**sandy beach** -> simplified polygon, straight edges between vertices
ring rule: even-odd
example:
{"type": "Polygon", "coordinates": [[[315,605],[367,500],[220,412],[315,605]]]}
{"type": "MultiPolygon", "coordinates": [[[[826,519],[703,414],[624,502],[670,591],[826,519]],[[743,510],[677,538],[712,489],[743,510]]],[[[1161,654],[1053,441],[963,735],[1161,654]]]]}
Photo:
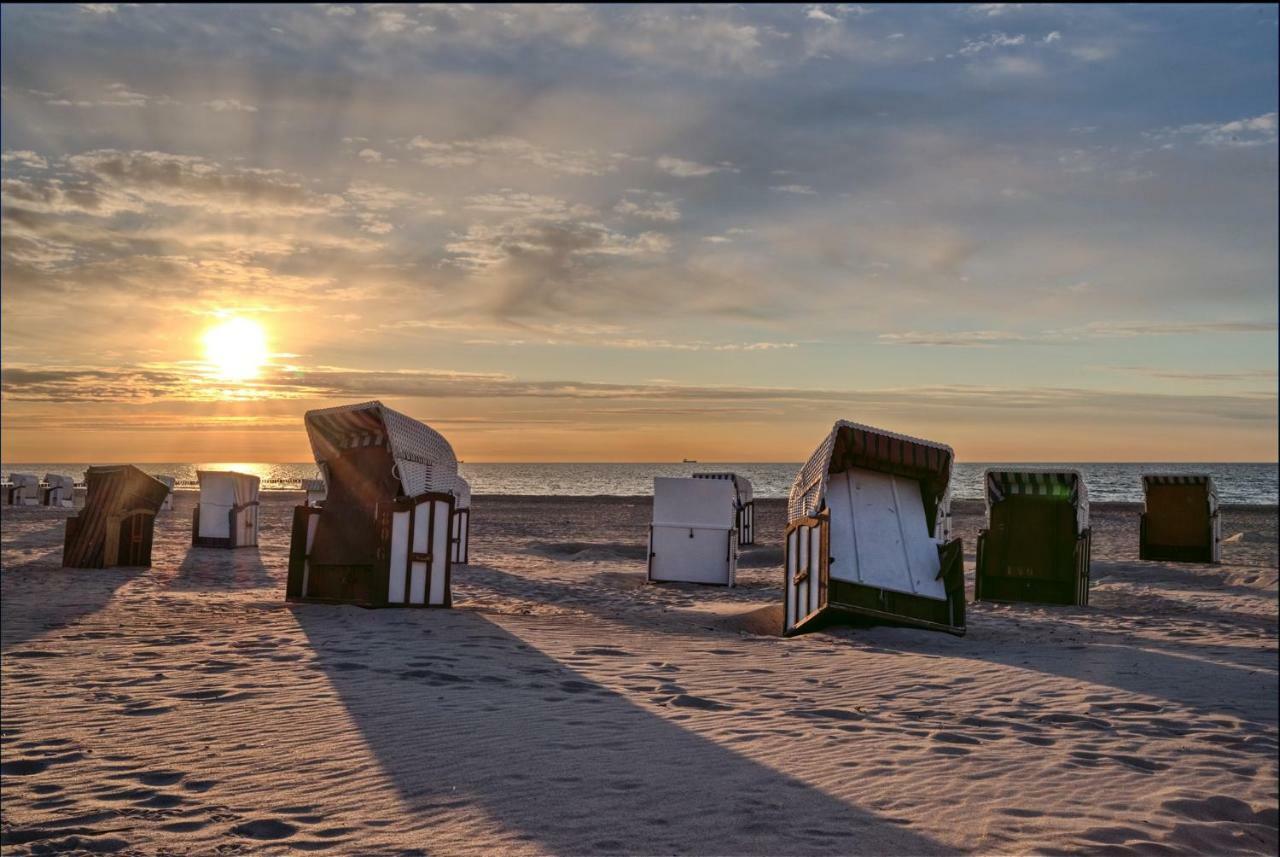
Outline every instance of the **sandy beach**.
{"type": "MultiPolygon", "coordinates": [[[[648,499],[476,497],[473,510],[471,566],[454,569],[454,610],[382,610],[284,603],[284,581],[293,493],[264,493],[260,549],[191,549],[192,492],[179,492],[175,511],[160,515],[151,569],[61,570],[64,510],[3,509],[3,840],[5,853],[646,854],[1275,854],[1277,847],[1277,537],[1275,508],[1226,508],[1222,566],[1138,562],[1137,506],[1094,504],[1093,602],[1087,609],[971,604],[966,638],[899,628],[838,626],[792,639],[780,639],[782,501],[758,501],[758,545],[744,550],[734,590],[644,583],[648,499]]],[[[970,572],[981,504],[956,507],[970,572]]]]}

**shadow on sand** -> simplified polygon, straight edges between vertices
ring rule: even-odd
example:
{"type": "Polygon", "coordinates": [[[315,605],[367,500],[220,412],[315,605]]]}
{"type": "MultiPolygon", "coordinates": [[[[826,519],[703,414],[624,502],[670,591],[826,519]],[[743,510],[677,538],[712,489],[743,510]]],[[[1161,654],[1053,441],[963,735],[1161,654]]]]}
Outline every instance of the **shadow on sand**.
{"type": "MultiPolygon", "coordinates": [[[[934,854],[954,851],[893,821],[853,806],[651,713],[541,652],[486,617],[463,611],[370,611],[305,604],[292,611],[350,716],[409,809],[427,823],[452,811],[479,810],[512,836],[552,853],[887,854],[934,854]]],[[[662,672],[662,666],[638,666],[638,671],[662,672]]]]}

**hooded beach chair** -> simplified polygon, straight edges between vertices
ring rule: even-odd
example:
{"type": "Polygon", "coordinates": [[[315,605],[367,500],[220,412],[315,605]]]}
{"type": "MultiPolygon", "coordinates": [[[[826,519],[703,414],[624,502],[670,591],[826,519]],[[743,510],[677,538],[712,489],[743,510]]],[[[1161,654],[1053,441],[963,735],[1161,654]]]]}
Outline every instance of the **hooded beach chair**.
{"type": "Polygon", "coordinates": [[[469,565],[469,525],[471,490],[469,483],[464,477],[458,476],[455,481],[453,492],[455,499],[455,506],[451,526],[452,564],[469,565]]]}
{"type": "Polygon", "coordinates": [[[975,600],[1045,603],[1085,606],[1089,601],[1091,536],[1087,489],[1079,471],[1042,469],[1016,471],[988,469],[984,476],[988,526],[978,535],[975,580],[975,600]]]}
{"type": "Polygon", "coordinates": [[[69,476],[54,474],[46,474],[44,482],[42,505],[64,508],[74,508],[74,479],[69,476]]]}
{"type": "Polygon", "coordinates": [[[732,480],[693,478],[655,477],[654,482],[653,516],[649,534],[648,577],[649,582],[688,582],[734,586],[737,558],[737,493],[732,480]]]}
{"type": "Polygon", "coordinates": [[[198,471],[199,500],[193,511],[192,534],[192,545],[198,547],[227,548],[254,547],[258,545],[259,494],[260,478],[255,475],[226,471],[198,471]]]}
{"type": "Polygon", "coordinates": [[[63,566],[71,568],[99,568],[117,566],[150,566],[155,516],[169,491],[167,486],[132,465],[91,466],[85,474],[86,494],[84,507],[77,515],[67,518],[64,542],[63,566]]]}
{"type": "Polygon", "coordinates": [[[153,477],[165,484],[169,489],[169,493],[166,497],[161,507],[160,511],[172,511],[174,500],[174,493],[176,482],[175,477],[167,475],[158,475],[153,477]]]}
{"type": "Polygon", "coordinates": [[[448,441],[433,429],[376,401],[307,412],[304,419],[310,443],[328,492],[322,507],[295,507],[290,548],[287,599],[352,603],[367,606],[451,606],[451,539],[458,461],[448,441]]]}
{"type": "Polygon", "coordinates": [[[735,487],[736,526],[739,546],[754,545],[754,508],[752,484],[748,479],[735,473],[725,472],[716,473],[695,473],[692,478],[705,479],[724,479],[732,481],[735,487]]]}
{"type": "Polygon", "coordinates": [[[870,619],[962,634],[965,630],[965,598],[961,539],[950,540],[950,482],[954,455],[949,446],[840,420],[802,468],[789,493],[785,554],[784,634],[792,635],[826,614],[852,614],[870,619]]]}
{"type": "Polygon", "coordinates": [[[318,507],[322,505],[324,501],[326,492],[326,487],[323,479],[303,479],[300,486],[305,493],[304,505],[311,507],[318,507]]]}
{"type": "Polygon", "coordinates": [[[1211,476],[1204,474],[1147,474],[1143,476],[1144,494],[1144,509],[1140,524],[1140,558],[1144,560],[1158,560],[1182,562],[1218,563],[1220,559],[1220,520],[1216,487],[1211,476]]]}
{"type": "Polygon", "coordinates": [[[20,506],[41,506],[41,493],[40,480],[36,474],[26,473],[10,473],[6,490],[6,504],[20,506]]]}

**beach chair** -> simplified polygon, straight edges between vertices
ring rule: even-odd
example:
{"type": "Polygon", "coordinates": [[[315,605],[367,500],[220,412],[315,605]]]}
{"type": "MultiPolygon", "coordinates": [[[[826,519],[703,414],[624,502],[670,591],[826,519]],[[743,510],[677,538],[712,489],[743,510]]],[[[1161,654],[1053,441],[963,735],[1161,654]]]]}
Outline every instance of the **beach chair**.
{"type": "Polygon", "coordinates": [[[323,479],[303,479],[300,486],[305,493],[304,505],[311,507],[319,507],[323,504],[326,493],[326,487],[323,479]]]}
{"type": "Polygon", "coordinates": [[[840,420],[801,469],[790,491],[785,546],[784,634],[791,635],[806,628],[823,616],[846,614],[962,635],[965,630],[965,596],[961,539],[950,540],[950,483],[954,455],[948,446],[840,420]]]}
{"type": "Polygon", "coordinates": [[[304,419],[312,450],[328,491],[322,507],[298,506],[294,512],[286,596],[288,600],[351,603],[369,607],[402,606],[451,607],[451,542],[458,461],[448,441],[433,429],[376,401],[307,412],[304,419]]]}
{"type": "Polygon", "coordinates": [[[41,506],[42,491],[38,475],[29,473],[9,473],[5,494],[6,498],[6,505],[19,506],[41,506]]]}
{"type": "Polygon", "coordinates": [[[47,506],[65,508],[74,508],[74,479],[69,476],[54,474],[46,474],[44,480],[42,505],[47,506]]]}
{"type": "Polygon", "coordinates": [[[174,497],[176,482],[175,477],[167,475],[157,475],[152,477],[163,483],[169,488],[169,493],[166,497],[161,507],[160,511],[172,511],[174,502],[174,497]]]}
{"type": "Polygon", "coordinates": [[[100,568],[118,566],[150,566],[155,516],[169,491],[167,486],[131,465],[91,466],[85,475],[86,491],[85,505],[77,515],[67,518],[64,541],[63,566],[71,568],[100,568]]]}
{"type": "Polygon", "coordinates": [[[653,517],[649,532],[648,563],[648,581],[653,582],[688,582],[734,586],[737,562],[736,503],[736,488],[731,480],[691,478],[656,477],[654,481],[653,517]]]}
{"type": "Polygon", "coordinates": [[[199,500],[193,511],[192,530],[192,545],[196,547],[229,548],[252,547],[258,546],[260,478],[255,475],[226,471],[197,471],[199,486],[199,500]]]}
{"type": "Polygon", "coordinates": [[[1087,488],[1078,470],[988,470],[984,474],[988,526],[979,533],[976,553],[975,600],[1042,603],[1087,606],[1089,597],[1091,536],[1087,488]]]}
{"type": "Polygon", "coordinates": [[[1204,474],[1147,474],[1143,476],[1144,508],[1140,523],[1140,559],[1157,560],[1181,562],[1218,563],[1220,559],[1220,520],[1216,487],[1211,476],[1204,474]]]}
{"type": "Polygon", "coordinates": [[[469,528],[471,489],[468,481],[461,476],[457,476],[453,492],[455,499],[455,506],[452,518],[451,527],[452,563],[456,565],[469,565],[469,528]]]}
{"type": "Polygon", "coordinates": [[[736,526],[739,546],[749,546],[754,544],[754,507],[752,483],[744,477],[730,472],[718,472],[716,473],[694,473],[692,478],[707,479],[724,479],[732,481],[735,487],[736,526]]]}

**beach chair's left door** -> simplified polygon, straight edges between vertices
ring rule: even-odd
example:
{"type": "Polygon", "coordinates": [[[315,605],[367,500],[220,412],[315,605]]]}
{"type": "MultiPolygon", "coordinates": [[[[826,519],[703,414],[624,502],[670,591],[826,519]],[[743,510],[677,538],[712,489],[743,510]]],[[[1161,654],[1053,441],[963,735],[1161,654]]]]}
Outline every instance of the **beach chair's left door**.
{"type": "Polygon", "coordinates": [[[784,632],[791,634],[819,614],[826,607],[829,569],[829,524],[826,512],[821,517],[801,519],[789,526],[786,534],[785,551],[784,632]]]}
{"type": "Polygon", "coordinates": [[[448,494],[430,493],[397,502],[391,512],[387,574],[387,603],[391,605],[451,607],[450,579],[451,573],[451,532],[453,513],[453,496],[448,494]]]}

